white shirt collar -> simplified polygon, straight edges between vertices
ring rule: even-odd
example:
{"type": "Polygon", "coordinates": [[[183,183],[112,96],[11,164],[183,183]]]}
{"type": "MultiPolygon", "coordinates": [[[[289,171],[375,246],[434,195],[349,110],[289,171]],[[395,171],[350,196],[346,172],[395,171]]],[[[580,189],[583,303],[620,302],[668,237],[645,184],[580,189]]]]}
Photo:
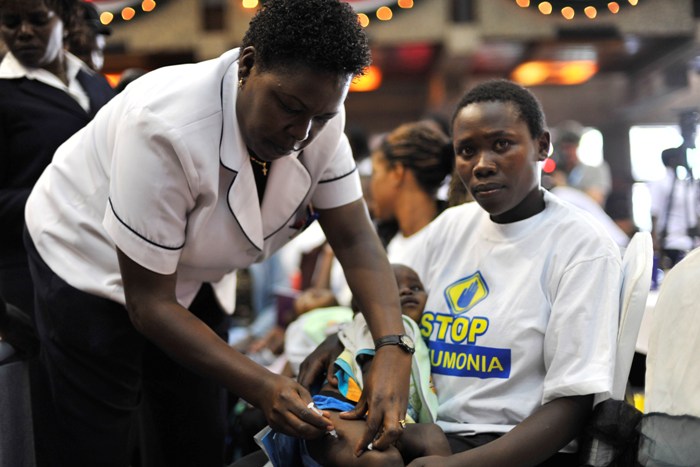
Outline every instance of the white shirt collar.
{"type": "Polygon", "coordinates": [[[22,65],[9,50],[0,64],[0,79],[14,79],[25,78],[35,80],[65,92],[73,98],[87,112],[90,107],[89,97],[77,79],[78,73],[81,69],[89,74],[95,74],[80,59],[68,52],[64,52],[66,60],[66,72],[68,80],[67,86],[56,76],[52,73],[41,68],[28,68],[22,65]]]}

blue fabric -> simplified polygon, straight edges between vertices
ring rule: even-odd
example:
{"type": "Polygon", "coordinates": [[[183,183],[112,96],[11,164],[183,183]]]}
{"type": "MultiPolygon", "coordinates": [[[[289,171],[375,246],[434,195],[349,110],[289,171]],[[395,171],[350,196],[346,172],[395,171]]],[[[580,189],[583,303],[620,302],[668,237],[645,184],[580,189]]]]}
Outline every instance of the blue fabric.
{"type": "Polygon", "coordinates": [[[312,399],[318,409],[325,410],[334,410],[342,412],[348,411],[354,409],[354,404],[346,401],[340,400],[334,397],[322,395],[314,395],[312,399]]]}
{"type": "MultiPolygon", "coordinates": [[[[270,460],[274,467],[322,467],[322,465],[315,461],[309,453],[306,445],[305,440],[277,432],[272,430],[261,439],[270,460]]],[[[348,411],[354,408],[353,404],[329,396],[319,395],[314,395],[312,399],[317,408],[324,410],[348,411]]]]}

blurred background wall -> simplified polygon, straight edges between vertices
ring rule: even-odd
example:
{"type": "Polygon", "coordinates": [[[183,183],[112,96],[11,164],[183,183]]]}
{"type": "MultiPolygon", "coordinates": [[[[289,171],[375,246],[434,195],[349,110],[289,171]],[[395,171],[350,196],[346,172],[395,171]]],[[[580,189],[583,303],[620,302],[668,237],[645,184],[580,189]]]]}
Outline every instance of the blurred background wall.
{"type": "MultiPolygon", "coordinates": [[[[630,199],[636,182],[646,182],[664,169],[660,163],[660,148],[673,146],[679,113],[700,106],[700,42],[698,35],[700,0],[348,0],[360,15],[371,40],[375,70],[382,78],[371,91],[351,92],[346,103],[349,125],[359,127],[370,134],[385,132],[406,121],[433,114],[450,119],[456,99],[473,84],[492,77],[514,78],[531,88],[542,101],[550,127],[571,119],[597,131],[602,142],[598,157],[609,163],[613,176],[613,192],[630,199]]],[[[92,0],[113,32],[107,39],[104,72],[116,81],[123,70],[134,67],[149,70],[168,65],[209,59],[239,44],[259,0],[92,0]]]]}

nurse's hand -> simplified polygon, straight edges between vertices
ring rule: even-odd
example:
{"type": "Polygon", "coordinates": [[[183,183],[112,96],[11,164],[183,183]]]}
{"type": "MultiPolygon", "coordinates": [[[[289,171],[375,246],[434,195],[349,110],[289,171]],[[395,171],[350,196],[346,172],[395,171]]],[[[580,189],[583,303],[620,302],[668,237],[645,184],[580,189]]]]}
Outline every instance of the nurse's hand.
{"type": "Polygon", "coordinates": [[[293,436],[306,439],[318,438],[334,428],[327,412],[322,416],[314,412],[308,405],[311,401],[311,396],[306,389],[291,378],[274,375],[267,379],[260,389],[260,396],[258,404],[263,411],[268,423],[275,430],[293,436]]]}
{"type": "Polygon", "coordinates": [[[409,381],[411,365],[411,355],[402,350],[397,346],[385,346],[377,350],[368,375],[364,375],[364,387],[361,397],[356,406],[352,411],[341,413],[340,417],[344,419],[358,419],[366,416],[367,429],[355,448],[355,453],[357,457],[367,450],[371,442],[371,449],[384,450],[395,443],[402,433],[407,411],[409,381]]]}
{"type": "Polygon", "coordinates": [[[337,387],[337,379],[334,373],[335,370],[334,365],[335,361],[343,350],[343,347],[336,333],[332,334],[325,339],[301,364],[297,379],[299,383],[309,390],[316,386],[320,388],[323,384],[325,379],[334,386],[337,387]]]}

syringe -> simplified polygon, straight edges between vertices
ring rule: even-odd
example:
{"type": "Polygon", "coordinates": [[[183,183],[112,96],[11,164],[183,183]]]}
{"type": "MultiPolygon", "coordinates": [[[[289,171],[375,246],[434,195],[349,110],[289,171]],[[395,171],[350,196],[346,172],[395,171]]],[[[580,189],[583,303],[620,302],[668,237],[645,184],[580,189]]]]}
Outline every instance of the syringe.
{"type": "MultiPolygon", "coordinates": [[[[314,402],[312,400],[307,406],[307,408],[311,409],[313,412],[321,416],[323,416],[323,412],[315,406],[314,402]]],[[[326,433],[337,439],[338,435],[335,429],[331,430],[326,433]]]]}

